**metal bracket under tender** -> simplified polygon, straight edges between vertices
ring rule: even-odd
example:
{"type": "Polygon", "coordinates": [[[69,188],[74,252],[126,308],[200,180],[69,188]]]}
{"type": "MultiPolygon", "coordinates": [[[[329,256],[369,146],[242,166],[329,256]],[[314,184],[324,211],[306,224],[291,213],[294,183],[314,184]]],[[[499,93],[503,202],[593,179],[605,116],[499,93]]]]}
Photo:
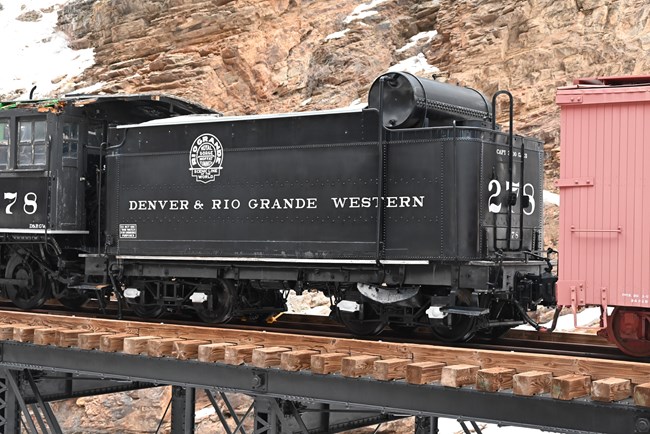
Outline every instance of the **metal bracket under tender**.
{"type": "Polygon", "coordinates": [[[357,287],[360,293],[371,300],[384,304],[400,302],[414,297],[419,291],[419,287],[407,287],[395,288],[383,287],[361,283],[357,283],[357,287]]]}
{"type": "Polygon", "coordinates": [[[480,316],[489,314],[489,309],[487,308],[476,307],[466,306],[456,306],[443,309],[449,314],[456,314],[470,316],[480,316]]]}

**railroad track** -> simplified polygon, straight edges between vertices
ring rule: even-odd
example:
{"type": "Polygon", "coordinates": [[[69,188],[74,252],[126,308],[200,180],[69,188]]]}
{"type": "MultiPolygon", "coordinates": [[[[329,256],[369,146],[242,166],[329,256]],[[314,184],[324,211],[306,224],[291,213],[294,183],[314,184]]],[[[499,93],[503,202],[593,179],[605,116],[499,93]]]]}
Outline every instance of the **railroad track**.
{"type": "Polygon", "coordinates": [[[449,387],[473,387],[479,390],[494,392],[511,389],[513,394],[524,395],[549,394],[554,399],[568,400],[585,397],[600,401],[620,401],[641,406],[650,406],[650,363],[570,355],[542,354],[520,351],[507,351],[476,347],[444,346],[418,343],[359,340],[351,338],[255,330],[233,326],[214,327],[145,322],[4,311],[0,313],[0,339],[28,343],[156,357],[174,357],[184,360],[192,359],[206,363],[248,364],[261,368],[276,368],[290,371],[309,370],[313,373],[353,377],[366,376],[381,381],[395,380],[418,384],[436,382],[449,387]]]}
{"type": "MultiPolygon", "coordinates": [[[[624,355],[616,346],[610,343],[604,338],[595,335],[574,333],[542,333],[524,330],[511,330],[502,337],[495,340],[476,338],[469,342],[449,344],[437,342],[425,328],[418,328],[408,332],[387,329],[378,336],[362,338],[371,341],[378,341],[445,346],[500,351],[526,351],[531,353],[589,357],[613,360],[650,362],[650,358],[640,359],[624,355]]],[[[195,321],[188,316],[178,315],[163,318],[159,321],[142,319],[126,309],[122,320],[134,322],[148,322],[154,324],[163,323],[169,325],[215,327],[231,330],[260,331],[268,330],[277,333],[294,334],[338,338],[355,338],[342,324],[325,316],[293,314],[281,314],[273,320],[262,323],[244,320],[233,320],[227,324],[209,325],[195,321]]],[[[50,303],[41,309],[30,311],[39,314],[69,316],[84,318],[116,319],[117,314],[117,303],[110,304],[106,313],[100,313],[91,300],[82,310],[72,312],[57,303],[50,303]]],[[[7,301],[0,301],[0,312],[23,312],[7,301]]]]}

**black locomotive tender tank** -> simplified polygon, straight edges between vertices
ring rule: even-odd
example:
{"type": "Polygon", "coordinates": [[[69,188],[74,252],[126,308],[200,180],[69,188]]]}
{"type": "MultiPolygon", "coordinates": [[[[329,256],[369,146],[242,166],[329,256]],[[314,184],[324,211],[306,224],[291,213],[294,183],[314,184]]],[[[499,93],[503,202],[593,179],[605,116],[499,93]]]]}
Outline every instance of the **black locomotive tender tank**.
{"type": "MultiPolygon", "coordinates": [[[[526,311],[554,303],[554,282],[549,261],[540,255],[542,235],[542,147],[540,141],[502,132],[492,121],[494,108],[480,92],[402,73],[387,73],[372,84],[368,108],[287,114],[223,117],[200,106],[158,96],[78,98],[64,101],[42,115],[42,103],[27,105],[28,113],[48,121],[44,156],[36,170],[17,170],[20,143],[8,139],[4,149],[0,133],[0,166],[5,148],[10,161],[0,172],[7,212],[15,195],[25,215],[2,214],[0,254],[4,289],[17,306],[35,308],[53,295],[72,308],[96,297],[101,308],[112,294],[139,315],[152,318],[166,312],[190,312],[209,322],[224,322],[235,316],[259,317],[286,309],[287,290],[318,289],[332,298],[332,314],[356,334],[376,334],[388,324],[395,328],[427,326],[439,340],[466,340],[478,331],[492,337],[528,319],[526,311]]],[[[23,113],[9,106],[0,106],[0,132],[7,127],[15,138],[23,113]]],[[[40,142],[31,139],[32,160],[40,155],[40,142]]]]}
{"type": "MultiPolygon", "coordinates": [[[[493,212],[505,199],[508,163],[507,135],[471,125],[386,130],[378,128],[378,112],[373,103],[379,80],[372,86],[369,109],[363,110],[284,115],[181,119],[118,127],[115,140],[125,144],[109,155],[109,184],[117,187],[109,193],[109,202],[118,206],[109,216],[109,233],[114,242],[109,252],[119,255],[149,255],[310,260],[349,259],[372,260],[470,260],[487,258],[493,249],[494,221],[500,229],[499,238],[505,239],[506,215],[493,212]],[[378,144],[380,132],[384,139],[383,160],[380,165],[378,144]],[[380,174],[384,176],[382,200],[378,191],[380,174]],[[383,218],[379,241],[377,235],[378,218],[383,218]],[[378,240],[381,248],[377,258],[378,240]]],[[[524,211],[523,249],[535,250],[541,227],[540,196],[542,187],[540,173],[542,150],[538,141],[517,137],[515,147],[519,150],[524,139],[526,167],[531,167],[522,183],[518,176],[519,164],[515,164],[516,187],[532,198],[524,211]]],[[[428,85],[429,94],[439,88],[449,101],[454,90],[466,95],[467,89],[417,78],[428,85]]],[[[412,106],[409,101],[395,98],[393,113],[412,106]]],[[[519,247],[519,218],[513,220],[513,246],[519,247]]],[[[490,118],[490,109],[484,106],[483,117],[490,118]]],[[[451,125],[451,111],[444,114],[451,125]]],[[[508,247],[500,239],[496,247],[508,247]]],[[[407,87],[396,78],[399,88],[407,87]]]]}

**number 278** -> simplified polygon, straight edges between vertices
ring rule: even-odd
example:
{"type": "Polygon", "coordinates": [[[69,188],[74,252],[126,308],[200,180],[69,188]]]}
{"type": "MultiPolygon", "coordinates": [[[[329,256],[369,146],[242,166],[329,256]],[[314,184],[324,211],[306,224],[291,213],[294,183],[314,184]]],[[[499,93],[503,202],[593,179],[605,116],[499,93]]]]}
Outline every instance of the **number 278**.
{"type": "MultiPolygon", "coordinates": [[[[23,200],[23,209],[24,213],[30,215],[34,214],[37,210],[38,206],[37,201],[37,196],[34,192],[29,192],[24,195],[23,200]]],[[[13,214],[13,208],[16,203],[18,199],[18,193],[14,192],[4,192],[4,199],[8,202],[5,209],[5,214],[13,214]]]]}
{"type": "MultiPolygon", "coordinates": [[[[489,193],[493,193],[488,200],[488,210],[492,213],[498,213],[501,211],[502,205],[498,200],[502,190],[502,185],[498,180],[494,179],[489,182],[488,187],[489,193]]],[[[535,197],[535,190],[532,184],[526,183],[523,187],[523,194],[528,196],[528,206],[522,211],[527,215],[531,215],[534,213],[536,206],[535,197]]],[[[519,195],[520,183],[513,182],[511,186],[510,181],[506,181],[506,190],[510,191],[518,196],[519,195]]]]}

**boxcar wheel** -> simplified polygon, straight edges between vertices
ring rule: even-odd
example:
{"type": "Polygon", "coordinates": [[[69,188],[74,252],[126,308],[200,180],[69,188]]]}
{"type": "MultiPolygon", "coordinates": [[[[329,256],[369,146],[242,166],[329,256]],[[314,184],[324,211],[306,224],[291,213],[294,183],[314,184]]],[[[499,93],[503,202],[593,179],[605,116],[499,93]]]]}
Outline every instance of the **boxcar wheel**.
{"type": "Polygon", "coordinates": [[[34,309],[40,307],[51,297],[52,289],[52,282],[36,261],[17,253],[13,254],[8,262],[5,273],[5,277],[9,279],[18,279],[28,281],[25,287],[10,284],[6,285],[7,294],[11,301],[18,307],[25,310],[34,309]]]}
{"type": "Polygon", "coordinates": [[[218,279],[215,285],[212,286],[211,294],[205,302],[195,305],[197,315],[203,322],[210,323],[225,323],[231,319],[234,311],[235,303],[237,299],[237,295],[234,283],[230,280],[224,279],[218,279]]]}
{"type": "Polygon", "coordinates": [[[622,307],[616,307],[609,318],[607,332],[610,340],[614,342],[621,351],[628,355],[635,357],[650,357],[650,341],[646,338],[645,331],[648,315],[645,309],[622,307]]]}

